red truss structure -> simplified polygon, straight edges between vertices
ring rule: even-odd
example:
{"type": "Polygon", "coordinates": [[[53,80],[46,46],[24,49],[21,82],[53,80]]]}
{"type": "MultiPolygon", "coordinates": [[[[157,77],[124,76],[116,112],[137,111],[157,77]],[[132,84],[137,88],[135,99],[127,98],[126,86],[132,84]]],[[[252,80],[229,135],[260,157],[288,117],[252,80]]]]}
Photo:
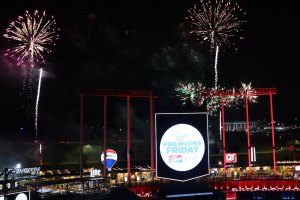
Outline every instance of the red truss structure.
{"type": "MultiPolygon", "coordinates": [[[[82,158],[83,154],[83,141],[84,137],[83,122],[83,108],[84,110],[83,102],[85,96],[103,96],[104,100],[104,152],[106,151],[107,133],[107,97],[114,97],[127,98],[127,169],[128,177],[130,177],[130,99],[133,98],[149,98],[150,102],[150,119],[151,149],[151,169],[152,179],[154,176],[155,161],[154,154],[155,156],[154,137],[154,96],[152,91],[146,90],[112,90],[90,89],[81,89],[80,92],[80,174],[82,177],[83,167],[83,162],[82,158]]],[[[224,172],[226,172],[226,146],[224,122],[225,117],[224,112],[224,97],[229,96],[245,96],[246,112],[246,123],[248,154],[248,162],[249,172],[251,175],[251,166],[250,151],[251,147],[250,136],[249,122],[248,105],[248,98],[251,96],[269,96],[270,100],[270,112],[272,135],[272,148],[274,168],[274,175],[276,175],[276,153],[275,148],[274,127],[273,108],[272,95],[277,93],[276,88],[254,88],[246,90],[233,92],[231,91],[217,90],[203,91],[198,95],[209,97],[222,97],[222,113],[221,120],[222,130],[223,148],[224,160],[223,164],[224,168],[224,172]]],[[[104,175],[105,177],[106,162],[104,160],[104,175]]],[[[106,159],[105,155],[103,159],[106,159]]],[[[130,182],[130,178],[128,179],[130,182]]]]}
{"type": "Polygon", "coordinates": [[[273,163],[274,167],[273,172],[274,175],[276,175],[276,152],[275,147],[274,128],[273,107],[272,95],[277,93],[277,92],[276,88],[252,88],[247,90],[241,91],[234,91],[236,92],[220,90],[216,89],[217,90],[204,91],[199,94],[199,95],[209,97],[221,97],[222,99],[221,103],[222,103],[221,109],[222,109],[221,123],[222,131],[223,148],[224,160],[223,164],[224,170],[224,174],[226,171],[226,143],[224,121],[225,117],[224,112],[224,97],[229,96],[244,96],[245,98],[246,110],[246,128],[247,136],[248,156],[248,160],[249,174],[251,174],[252,173],[251,168],[251,160],[250,158],[251,154],[250,150],[251,146],[250,137],[249,120],[248,105],[248,98],[251,96],[269,96],[270,100],[270,116],[271,120],[272,140],[272,145],[273,163]]]}
{"type": "MultiPolygon", "coordinates": [[[[154,145],[154,96],[152,91],[146,90],[112,90],[90,89],[80,89],[80,175],[82,178],[83,166],[83,162],[82,158],[83,154],[83,141],[84,137],[83,122],[83,113],[84,105],[83,107],[84,96],[103,96],[104,100],[104,139],[103,137],[104,145],[103,143],[105,153],[107,148],[106,146],[107,142],[107,97],[114,97],[127,98],[127,165],[128,181],[130,182],[131,178],[130,167],[131,162],[130,159],[131,128],[130,113],[130,98],[149,98],[150,102],[150,117],[151,151],[151,169],[152,179],[154,176],[154,168],[155,164],[154,157],[155,154],[154,145]]],[[[103,174],[106,178],[106,156],[104,156],[104,161],[103,174]]]]}

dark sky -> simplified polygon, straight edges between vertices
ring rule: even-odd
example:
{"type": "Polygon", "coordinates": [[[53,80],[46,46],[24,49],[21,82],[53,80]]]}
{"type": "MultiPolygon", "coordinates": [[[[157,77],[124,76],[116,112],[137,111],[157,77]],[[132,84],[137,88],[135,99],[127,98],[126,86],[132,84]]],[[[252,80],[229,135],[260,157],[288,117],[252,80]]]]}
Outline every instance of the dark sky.
{"type": "MultiPolygon", "coordinates": [[[[39,106],[39,130],[44,137],[57,136],[65,138],[71,135],[78,137],[79,129],[79,88],[116,89],[151,89],[158,95],[158,99],[171,100],[172,90],[171,86],[173,82],[194,73],[209,80],[210,73],[206,73],[209,69],[199,74],[193,62],[182,56],[191,51],[186,47],[182,51],[181,27],[188,10],[197,1],[145,0],[141,1],[135,0],[86,1],[82,0],[68,1],[39,0],[33,1],[21,1],[12,0],[0,8],[0,29],[3,36],[10,22],[17,19],[18,15],[24,15],[25,10],[32,10],[46,11],[48,16],[54,15],[60,30],[60,36],[56,46],[52,47],[52,53],[45,55],[46,63],[43,67],[46,73],[42,80],[42,85],[39,106]],[[171,56],[176,69],[170,64],[165,68],[166,56],[171,56]]],[[[299,37],[296,31],[299,15],[295,1],[245,0],[238,2],[246,14],[245,18],[247,22],[243,28],[244,39],[237,44],[237,51],[229,48],[221,49],[219,60],[219,83],[229,88],[234,87],[240,87],[241,82],[252,83],[253,88],[277,88],[279,94],[273,95],[273,104],[275,121],[286,122],[299,115],[300,107],[298,103],[299,81],[297,72],[298,62],[297,47],[299,43],[299,37]]],[[[0,41],[1,60],[0,65],[1,112],[0,117],[0,136],[19,134],[34,135],[34,114],[33,110],[26,112],[28,104],[34,109],[38,77],[37,71],[32,75],[33,80],[31,88],[32,96],[31,103],[26,101],[22,84],[24,78],[19,68],[15,67],[2,56],[9,44],[6,38],[2,37],[0,41]]],[[[254,111],[249,116],[256,119],[269,117],[268,97],[262,97],[259,104],[255,105],[254,111]]],[[[208,47],[198,48],[196,40],[187,46],[194,50],[202,51],[197,53],[207,55],[208,47]]],[[[242,121],[246,119],[235,118],[242,121]]]]}

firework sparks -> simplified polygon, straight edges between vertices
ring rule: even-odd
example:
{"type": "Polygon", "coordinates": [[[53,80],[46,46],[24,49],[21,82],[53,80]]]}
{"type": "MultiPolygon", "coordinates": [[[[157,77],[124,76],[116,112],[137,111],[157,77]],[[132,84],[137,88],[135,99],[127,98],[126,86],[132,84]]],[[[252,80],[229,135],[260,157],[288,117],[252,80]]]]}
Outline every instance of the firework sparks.
{"type": "MultiPolygon", "coordinates": [[[[36,65],[40,65],[45,64],[44,54],[45,55],[53,51],[49,48],[57,43],[54,42],[60,37],[57,33],[59,30],[56,25],[56,22],[53,15],[50,19],[46,19],[46,13],[44,10],[41,15],[36,9],[32,16],[26,9],[24,16],[19,16],[16,20],[11,22],[6,30],[6,32],[3,36],[8,39],[11,43],[10,48],[9,47],[4,55],[12,58],[17,66],[27,66],[24,71],[25,71],[25,78],[31,80],[32,78],[33,72],[32,72],[36,65]]],[[[38,117],[38,106],[40,93],[42,73],[42,69],[40,68],[38,89],[37,94],[35,112],[35,119],[36,139],[37,141],[38,123],[37,125],[38,117]]],[[[29,96],[33,96],[32,95],[31,87],[31,81],[22,81],[30,85],[26,86],[31,90],[29,96]]]]}
{"type": "MultiPolygon", "coordinates": [[[[178,96],[184,105],[189,101],[195,106],[202,106],[206,101],[207,112],[211,115],[215,115],[220,107],[221,107],[222,101],[221,93],[226,94],[224,97],[224,106],[230,108],[236,108],[244,102],[245,102],[245,98],[246,94],[250,94],[253,90],[250,83],[248,84],[242,83],[242,87],[238,91],[237,93],[235,88],[231,89],[227,89],[219,87],[215,88],[209,88],[205,87],[200,83],[179,83],[178,87],[175,88],[175,91],[178,92],[178,96]]],[[[252,103],[257,103],[258,96],[250,95],[247,100],[252,103]]]]}
{"type": "Polygon", "coordinates": [[[217,61],[218,61],[219,48],[223,45],[231,46],[235,46],[235,40],[243,38],[240,35],[242,23],[246,22],[238,18],[245,14],[239,6],[240,5],[232,3],[228,0],[210,0],[204,3],[204,0],[200,0],[199,6],[196,4],[188,10],[189,16],[185,17],[187,21],[190,26],[190,34],[196,36],[197,40],[210,44],[211,53],[214,58],[215,84],[214,85],[216,89],[218,85],[217,61]]]}
{"type": "Polygon", "coordinates": [[[36,10],[32,16],[28,11],[25,12],[25,16],[19,16],[17,20],[11,22],[6,30],[6,32],[3,36],[8,39],[13,43],[11,47],[7,49],[7,51],[5,55],[9,56],[15,60],[17,65],[19,65],[25,62],[30,64],[31,68],[36,64],[41,63],[45,63],[44,55],[51,52],[50,46],[54,45],[59,36],[57,33],[56,22],[52,15],[51,20],[46,20],[46,14],[45,10],[41,16],[37,10],[36,10]]]}
{"type": "Polygon", "coordinates": [[[39,79],[37,94],[36,102],[35,113],[35,125],[36,133],[35,138],[37,141],[38,137],[37,139],[38,122],[38,112],[40,93],[41,83],[43,71],[42,68],[40,68],[39,79]]]}

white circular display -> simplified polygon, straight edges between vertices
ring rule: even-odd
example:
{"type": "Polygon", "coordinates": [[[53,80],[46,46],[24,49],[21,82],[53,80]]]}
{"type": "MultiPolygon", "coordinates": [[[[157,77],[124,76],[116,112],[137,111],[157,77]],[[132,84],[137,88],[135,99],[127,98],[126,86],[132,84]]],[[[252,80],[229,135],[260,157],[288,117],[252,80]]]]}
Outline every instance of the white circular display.
{"type": "Polygon", "coordinates": [[[23,193],[20,193],[20,195],[19,193],[15,199],[16,200],[28,200],[27,196],[23,193]]]}
{"type": "Polygon", "coordinates": [[[204,140],[201,134],[197,129],[190,125],[186,124],[178,124],[169,128],[164,134],[160,142],[160,153],[164,162],[168,166],[174,170],[179,171],[187,171],[192,169],[198,165],[201,161],[203,157],[205,150],[205,145],[204,140]]]}

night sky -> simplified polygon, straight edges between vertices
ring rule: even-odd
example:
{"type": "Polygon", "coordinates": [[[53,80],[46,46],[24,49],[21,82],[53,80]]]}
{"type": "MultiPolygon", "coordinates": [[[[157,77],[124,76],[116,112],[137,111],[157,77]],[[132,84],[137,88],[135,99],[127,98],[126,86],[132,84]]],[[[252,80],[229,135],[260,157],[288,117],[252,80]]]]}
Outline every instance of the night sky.
{"type": "MultiPolygon", "coordinates": [[[[79,138],[79,88],[116,89],[132,89],[153,90],[157,97],[157,113],[165,106],[170,106],[166,110],[171,111],[170,107],[176,104],[174,97],[174,83],[181,80],[202,81],[212,85],[213,72],[208,63],[209,47],[201,44],[195,40],[182,36],[187,10],[197,1],[145,0],[141,1],[135,0],[85,1],[81,0],[69,1],[55,1],[51,0],[21,1],[13,0],[6,2],[7,6],[0,6],[0,28],[1,32],[0,45],[0,87],[1,91],[0,118],[0,135],[4,138],[34,138],[34,109],[38,78],[38,72],[33,73],[32,92],[32,102],[25,101],[22,85],[23,77],[21,70],[3,56],[5,50],[9,44],[8,40],[2,36],[11,21],[16,20],[18,15],[24,15],[25,10],[32,12],[36,9],[40,11],[46,11],[47,16],[54,15],[60,30],[60,37],[50,54],[45,55],[46,64],[42,66],[46,73],[43,77],[39,105],[39,129],[42,139],[53,138],[75,140],[79,138]],[[203,59],[199,66],[191,57],[191,52],[203,59]]],[[[273,95],[274,121],[289,122],[299,115],[300,107],[298,101],[299,95],[297,47],[299,42],[299,37],[296,31],[299,15],[295,1],[288,1],[254,0],[248,1],[237,1],[246,13],[245,18],[246,22],[243,28],[244,39],[237,43],[237,50],[225,47],[221,49],[218,68],[219,82],[224,87],[240,87],[242,83],[252,83],[253,88],[277,88],[279,94],[273,95]]],[[[262,97],[260,101],[250,112],[250,119],[270,118],[268,97],[262,97]]],[[[244,121],[244,118],[229,117],[234,120],[244,121]]],[[[91,110],[99,109],[101,113],[101,105],[91,110]]],[[[138,116],[139,112],[132,112],[138,116]]]]}

